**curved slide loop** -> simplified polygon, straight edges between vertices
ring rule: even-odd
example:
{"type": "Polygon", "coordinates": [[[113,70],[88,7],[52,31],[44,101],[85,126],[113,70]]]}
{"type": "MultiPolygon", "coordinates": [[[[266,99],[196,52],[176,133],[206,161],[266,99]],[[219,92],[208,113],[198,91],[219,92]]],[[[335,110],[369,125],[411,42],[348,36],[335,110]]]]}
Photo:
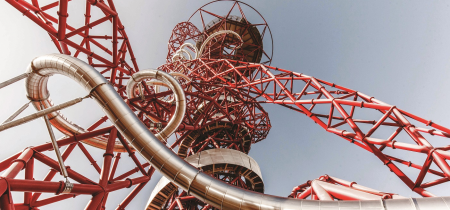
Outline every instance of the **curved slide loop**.
{"type": "Polygon", "coordinates": [[[224,34],[232,34],[239,38],[241,43],[240,44],[240,45],[235,47],[233,50],[236,49],[240,48],[244,42],[243,41],[240,35],[234,31],[230,30],[220,30],[210,35],[203,43],[196,55],[196,58],[200,58],[202,56],[204,49],[206,46],[211,40],[213,38],[219,35],[224,34]]]}
{"type": "Polygon", "coordinates": [[[177,50],[175,54],[174,54],[172,58],[172,62],[174,62],[184,60],[188,60],[186,59],[192,60],[192,56],[187,50],[183,49],[178,49],[180,50],[177,50]],[[189,58],[186,58],[183,53],[187,54],[189,58]]]}
{"type": "MultiPolygon", "coordinates": [[[[26,78],[26,87],[27,97],[29,98],[36,110],[48,109],[53,106],[53,104],[50,98],[50,94],[47,88],[47,83],[50,76],[55,73],[55,72],[48,69],[44,70],[39,69],[37,65],[33,62],[27,67],[27,72],[30,76],[26,78]]],[[[70,121],[58,111],[47,115],[50,122],[54,127],[64,134],[69,136],[81,134],[87,132],[84,128],[70,121]]],[[[81,75],[75,75],[77,71],[77,68],[85,68],[85,63],[79,60],[74,60],[71,64],[60,61],[60,66],[54,66],[53,69],[58,69],[60,73],[73,79],[76,78],[79,80],[81,79],[85,82],[84,87],[90,92],[93,87],[86,87],[90,84],[84,78],[90,75],[84,75],[78,78],[81,75]]],[[[107,139],[100,137],[88,138],[82,142],[101,149],[106,149],[107,139]]],[[[117,141],[114,147],[114,152],[126,152],[126,150],[121,143],[117,141]]],[[[73,60],[73,58],[69,56],[67,59],[73,60]]],[[[47,66],[46,68],[51,68],[47,66]]]]}
{"type": "Polygon", "coordinates": [[[155,79],[161,81],[158,85],[163,85],[167,86],[174,92],[174,96],[173,100],[175,101],[176,105],[175,111],[172,117],[165,128],[155,136],[161,141],[166,142],[166,139],[172,134],[173,134],[181,123],[184,117],[186,108],[186,104],[185,97],[183,89],[176,79],[169,74],[162,71],[149,69],[149,70],[140,71],[132,75],[132,79],[129,80],[126,87],[126,91],[127,95],[131,98],[136,97],[134,91],[138,84],[145,79],[155,79]]]}
{"type": "MultiPolygon", "coordinates": [[[[180,47],[180,49],[183,49],[188,46],[194,51],[195,55],[197,55],[198,49],[191,43],[183,43],[180,47]]],[[[197,57],[194,57],[195,60],[197,57]]],[[[191,58],[190,54],[189,55],[191,58]]]]}
{"type": "Polygon", "coordinates": [[[185,43],[180,46],[180,47],[174,54],[172,57],[172,62],[175,62],[181,60],[185,60],[187,59],[184,55],[183,53],[187,54],[189,56],[189,60],[192,60],[197,58],[197,54],[198,50],[193,44],[189,43],[185,43]],[[193,59],[192,56],[188,51],[184,49],[187,46],[191,47],[191,50],[192,48],[195,54],[195,56],[193,59]]]}
{"type": "MultiPolygon", "coordinates": [[[[155,79],[153,79],[145,83],[149,86],[153,86],[155,91],[155,93],[160,93],[160,86],[168,87],[171,88],[166,83],[159,81],[155,79]]],[[[188,82],[192,81],[191,80],[189,77],[181,73],[177,72],[170,72],[169,75],[170,75],[176,79],[182,78],[188,82]]],[[[174,97],[170,97],[169,99],[164,98],[166,97],[162,97],[158,99],[167,103],[173,103],[175,102],[175,98],[174,97]]],[[[130,89],[130,94],[133,94],[132,97],[137,97],[137,96],[133,90],[133,89],[130,89]]],[[[192,86],[187,87],[187,90],[190,91],[192,90],[192,86]]],[[[134,86],[134,90],[135,90],[136,86],[134,86]]]]}
{"type": "MultiPolygon", "coordinates": [[[[163,86],[168,87],[165,83],[154,81],[150,81],[146,83],[148,84],[146,85],[154,85],[155,87],[155,93],[159,93],[161,92],[159,86],[163,86]]],[[[191,80],[189,77],[181,73],[177,72],[170,72],[169,75],[170,75],[176,79],[182,78],[188,82],[192,81],[191,80]]],[[[167,100],[163,97],[159,99],[161,100],[168,103],[174,103],[176,98],[172,97],[167,100]]],[[[187,87],[187,90],[190,91],[192,90],[192,86],[187,87]]]]}
{"type": "MultiPolygon", "coordinates": [[[[152,134],[127,105],[116,91],[100,73],[84,62],[70,56],[58,54],[40,56],[33,60],[29,70],[32,74],[28,87],[35,87],[30,91],[44,100],[48,95],[46,88],[47,78],[53,74],[63,74],[75,80],[89,92],[103,108],[105,113],[114,124],[118,130],[148,162],[161,172],[168,179],[192,195],[216,208],[223,209],[256,209],[260,210],[289,209],[321,209],[336,210],[340,209],[365,210],[419,209],[424,210],[449,209],[446,203],[450,203],[450,197],[397,199],[391,200],[332,201],[323,201],[305,200],[279,197],[245,190],[223,182],[212,177],[202,172],[179,157],[152,134]]],[[[155,72],[153,76],[163,75],[155,72]]]]}

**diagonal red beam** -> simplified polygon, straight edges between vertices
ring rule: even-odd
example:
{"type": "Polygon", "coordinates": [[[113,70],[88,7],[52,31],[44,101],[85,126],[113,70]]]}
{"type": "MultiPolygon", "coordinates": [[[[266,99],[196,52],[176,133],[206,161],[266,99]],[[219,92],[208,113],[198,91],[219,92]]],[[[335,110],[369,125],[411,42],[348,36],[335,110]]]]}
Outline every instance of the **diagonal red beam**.
{"type": "MultiPolygon", "coordinates": [[[[10,186],[11,191],[28,192],[55,193],[61,192],[64,185],[60,182],[40,181],[34,180],[12,179],[7,179],[10,186]]],[[[91,184],[75,184],[71,192],[71,193],[76,194],[92,194],[97,193],[102,191],[102,188],[100,186],[91,184]]]]}
{"type": "Polygon", "coordinates": [[[143,175],[147,175],[147,174],[144,168],[137,158],[134,151],[132,151],[128,144],[128,143],[123,137],[120,133],[118,136],[118,137],[120,141],[125,148],[129,154],[133,161],[137,166],[143,175]]]}
{"type": "MultiPolygon", "coordinates": [[[[38,160],[46,165],[47,165],[55,170],[59,171],[60,173],[60,168],[58,162],[39,152],[35,152],[34,156],[36,160],[38,160]]],[[[66,166],[69,177],[74,180],[80,183],[85,184],[93,184],[96,183],[86,177],[73,170],[66,166]]]]}
{"type": "MultiPolygon", "coordinates": [[[[83,133],[84,134],[79,134],[75,136],[68,137],[57,141],[57,142],[60,147],[77,142],[90,138],[98,136],[109,132],[113,126],[109,126],[109,127],[104,128],[89,132],[83,133]]],[[[33,149],[36,151],[41,152],[46,151],[52,149],[52,145],[51,143],[47,143],[38,146],[34,146],[33,149]]]]}
{"type": "Polygon", "coordinates": [[[104,17],[99,19],[93,22],[86,24],[86,25],[81,27],[77,29],[72,31],[65,36],[65,38],[69,38],[84,31],[89,28],[91,28],[100,24],[106,21],[111,19],[111,17],[110,16],[106,16],[104,17]]]}
{"type": "MultiPolygon", "coordinates": [[[[77,144],[76,143],[72,143],[74,144],[69,145],[64,151],[62,155],[62,159],[65,161],[71,153],[77,144]]],[[[56,175],[57,171],[53,169],[50,169],[50,170],[44,178],[43,181],[51,181],[55,175],[56,175]]],[[[41,195],[43,193],[39,193],[35,192],[36,193],[33,193],[30,203],[31,205],[35,205],[34,204],[41,195]]]]}
{"type": "Polygon", "coordinates": [[[79,143],[78,146],[83,153],[89,161],[91,164],[96,170],[99,174],[101,173],[101,169],[93,158],[82,143],[79,143]]]}
{"type": "Polygon", "coordinates": [[[28,10],[21,5],[16,1],[12,0],[6,0],[6,1],[18,10],[24,15],[31,19],[34,22],[42,28],[52,36],[56,37],[57,33],[57,31],[52,27],[51,27],[34,15],[28,10]]]}

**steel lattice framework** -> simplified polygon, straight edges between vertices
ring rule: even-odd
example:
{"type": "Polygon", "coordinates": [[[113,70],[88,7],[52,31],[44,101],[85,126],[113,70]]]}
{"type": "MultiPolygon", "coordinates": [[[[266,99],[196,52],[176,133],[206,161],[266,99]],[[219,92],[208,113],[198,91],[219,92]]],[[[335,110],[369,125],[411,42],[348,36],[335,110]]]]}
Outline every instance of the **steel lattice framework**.
{"type": "MultiPolygon", "coordinates": [[[[231,6],[227,14],[216,14],[203,6],[186,21],[176,25],[169,40],[166,62],[157,69],[172,75],[184,90],[186,105],[185,115],[176,130],[174,143],[166,146],[173,150],[177,155],[211,176],[235,186],[251,191],[264,193],[264,185],[259,167],[255,161],[247,155],[253,144],[265,139],[271,128],[269,115],[260,104],[277,104],[307,116],[326,131],[334,134],[373,154],[408,186],[413,191],[424,197],[435,197],[427,188],[450,181],[450,167],[447,161],[450,157],[450,146],[434,147],[429,140],[431,135],[450,139],[450,129],[354,90],[310,76],[271,66],[272,52],[268,53],[263,46],[273,52],[271,33],[267,23],[253,7],[238,1],[231,1],[231,6]],[[422,153],[426,155],[423,163],[414,163],[386,153],[390,149],[402,150],[414,154],[422,153]],[[405,165],[420,170],[417,176],[406,175],[398,165],[405,165]],[[255,11],[260,20],[247,20],[243,7],[255,11]],[[431,174],[441,178],[424,183],[424,178],[431,174]],[[410,140],[398,139],[400,133],[406,133],[410,140]],[[440,170],[429,169],[434,163],[440,170]]],[[[68,130],[56,123],[54,111],[49,111],[53,104],[30,98],[38,111],[39,117],[43,117],[68,136],[55,142],[30,147],[0,162],[0,169],[3,173],[0,183],[0,209],[33,209],[81,195],[93,195],[85,209],[106,209],[107,196],[112,192],[134,186],[130,194],[125,198],[116,209],[124,209],[150,180],[156,168],[149,163],[140,163],[135,149],[114,126],[102,127],[109,117],[103,117],[85,129],[81,128],[77,131],[68,130]],[[64,166],[64,162],[77,147],[98,173],[98,180],[89,179],[83,173],[64,166]],[[120,175],[115,175],[125,152],[134,163],[134,169],[120,175]],[[36,160],[51,168],[43,180],[35,180],[34,169],[36,160]],[[84,143],[104,150],[102,165],[97,164],[84,143]],[[64,174],[65,169],[69,178],[74,181],[73,188],[67,190],[67,182],[53,180],[58,172],[64,174]],[[62,152],[60,160],[51,158],[43,153],[64,146],[68,147],[62,152]],[[10,192],[24,192],[24,202],[14,200],[10,192]],[[41,193],[55,193],[52,197],[40,199],[41,193]],[[24,179],[16,178],[21,170],[25,171],[24,179]]],[[[77,28],[67,24],[69,0],[61,0],[42,6],[38,0],[5,0],[47,32],[60,53],[76,57],[85,56],[88,64],[96,69],[108,80],[130,108],[151,132],[158,134],[167,127],[175,116],[176,104],[174,91],[166,83],[147,78],[141,81],[127,94],[127,84],[139,70],[130,42],[118,15],[112,0],[87,0],[84,12],[84,25],[77,28]],[[102,24],[113,24],[109,35],[99,35],[92,32],[102,24]],[[102,16],[94,21],[91,15],[93,10],[99,11],[102,16]],[[112,42],[105,44],[102,39],[112,42]],[[57,9],[55,14],[48,12],[57,9]],[[83,40],[76,44],[75,39],[83,40]]],[[[385,193],[326,175],[295,187],[289,197],[300,199],[309,197],[313,200],[362,200],[403,198],[393,193],[385,193]]],[[[214,205],[196,197],[167,179],[163,178],[150,197],[147,209],[213,209],[214,205]]],[[[0,131],[16,125],[16,121],[0,125],[0,131]]],[[[31,72],[0,85],[1,87],[28,76],[31,72]]],[[[165,144],[167,139],[159,138],[165,144]]]]}
{"type": "Polygon", "coordinates": [[[350,142],[374,154],[411,189],[423,196],[434,196],[423,189],[448,181],[449,167],[445,160],[450,158],[449,147],[434,148],[423,135],[438,136],[449,139],[449,129],[433,122],[419,117],[403,110],[356,91],[325,81],[299,73],[260,64],[251,64],[242,62],[226,60],[212,60],[202,59],[195,62],[189,62],[190,66],[184,65],[191,73],[205,81],[217,83],[224,81],[224,74],[240,82],[227,82],[226,84],[251,96],[261,103],[274,103],[304,114],[327,131],[337,135],[350,142]],[[417,164],[391,156],[382,153],[386,147],[418,153],[425,153],[427,157],[424,164],[417,164]],[[354,118],[359,109],[369,109],[381,113],[381,117],[377,119],[358,119],[354,118]],[[420,170],[418,177],[410,178],[397,167],[395,162],[416,168],[420,170]],[[384,139],[370,137],[377,131],[392,127],[396,129],[391,135],[384,139]],[[396,136],[401,132],[406,132],[416,144],[405,143],[396,140],[396,136]],[[428,172],[443,178],[426,183],[421,183],[428,172]],[[442,170],[439,171],[428,169],[433,162],[442,170]],[[211,66],[223,66],[224,71],[217,71],[211,66]],[[360,126],[366,124],[372,125],[370,129],[363,130],[360,126]],[[339,129],[347,124],[350,130],[339,129]],[[327,106],[328,111],[318,108],[320,106],[327,106]],[[420,125],[433,127],[433,129],[419,127],[420,125]],[[418,125],[411,124],[411,120],[417,121],[418,125]]]}

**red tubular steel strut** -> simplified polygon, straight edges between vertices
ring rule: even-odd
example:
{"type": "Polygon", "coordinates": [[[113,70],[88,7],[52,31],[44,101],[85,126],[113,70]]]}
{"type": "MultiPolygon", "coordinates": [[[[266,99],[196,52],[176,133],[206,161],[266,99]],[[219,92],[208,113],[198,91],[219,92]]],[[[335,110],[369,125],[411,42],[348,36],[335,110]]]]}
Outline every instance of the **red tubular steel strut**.
{"type": "MultiPolygon", "coordinates": [[[[449,181],[450,175],[450,167],[446,161],[450,157],[449,146],[441,147],[433,147],[423,135],[437,136],[446,138],[450,137],[450,130],[434,122],[419,117],[393,106],[359,92],[325,81],[299,73],[260,64],[254,64],[230,60],[197,59],[196,61],[182,64],[192,77],[199,78],[205,82],[219,83],[245,93],[257,99],[259,103],[267,103],[278,104],[304,114],[328,132],[333,133],[358,146],[374,154],[413,191],[425,197],[435,196],[424,189],[429,187],[449,181]],[[425,153],[427,157],[422,166],[385,154],[384,149],[389,148],[398,149],[416,153],[425,153]],[[357,119],[355,116],[361,109],[366,109],[381,113],[381,119],[357,119]],[[415,179],[402,171],[394,162],[416,168],[420,170],[419,174],[415,179]],[[374,138],[373,136],[390,127],[397,128],[389,138],[374,138]],[[405,132],[413,140],[414,144],[402,142],[398,139],[398,133],[405,132]],[[426,183],[422,183],[426,174],[433,174],[442,177],[436,180],[426,183]],[[326,112],[316,110],[318,106],[328,107],[326,112]],[[225,80],[224,75],[233,78],[240,78],[232,81],[225,80]],[[433,162],[440,170],[429,169],[433,162]],[[421,128],[420,125],[433,127],[431,129],[421,128]],[[372,125],[370,129],[363,129],[365,125],[372,125]],[[221,66],[222,71],[218,71],[214,66],[221,66]],[[348,126],[351,130],[344,130],[344,125],[348,126]],[[415,120],[415,125],[411,123],[415,120]]],[[[165,71],[176,71],[172,63],[159,67],[165,71]]]]}
{"type": "MultiPolygon", "coordinates": [[[[261,42],[253,36],[241,49],[235,49],[230,53],[223,50],[236,40],[226,36],[218,37],[215,42],[207,43],[206,51],[195,60],[171,62],[172,56],[187,40],[200,41],[218,30],[226,29],[228,23],[232,23],[241,37],[249,35],[249,29],[255,25],[250,23],[242,11],[240,3],[235,2],[227,16],[216,15],[202,8],[197,11],[201,18],[203,33],[190,22],[182,22],[175,27],[169,41],[169,50],[166,64],[158,68],[167,72],[179,72],[188,75],[190,81],[179,80],[185,89],[187,105],[186,116],[177,132],[177,140],[170,148],[178,148],[178,156],[185,157],[208,149],[221,148],[232,148],[248,154],[251,144],[265,139],[271,127],[268,115],[261,106],[261,102],[277,104],[305,115],[328,132],[335,134],[375,155],[413,191],[425,197],[435,196],[424,189],[450,181],[450,165],[446,162],[450,157],[450,146],[435,147],[426,139],[431,136],[450,138],[450,129],[353,90],[306,75],[258,63],[262,57],[267,59],[262,63],[270,63],[273,58],[262,49],[262,39],[268,26],[264,19],[261,42]],[[426,154],[423,165],[385,154],[388,148],[426,154]],[[371,110],[381,115],[378,119],[359,117],[360,109],[371,110]],[[416,177],[405,174],[396,164],[400,164],[420,170],[416,177]],[[213,15],[220,22],[206,26],[202,15],[213,15]],[[239,9],[242,19],[233,21],[230,14],[234,7],[239,9]],[[398,140],[402,132],[407,134],[413,143],[398,140]],[[428,174],[438,175],[439,179],[423,183],[428,174]],[[387,130],[392,134],[388,137],[378,137],[387,130]],[[431,169],[432,163],[437,166],[438,170],[431,169]],[[418,126],[430,126],[430,130],[418,126]],[[394,128],[394,133],[388,128],[394,128]]],[[[122,136],[112,127],[97,129],[107,119],[106,115],[88,128],[86,133],[58,140],[58,147],[67,146],[61,157],[66,160],[77,146],[99,174],[99,181],[91,180],[67,166],[68,176],[76,182],[70,194],[62,194],[65,183],[51,180],[60,170],[58,162],[42,153],[52,149],[51,143],[28,148],[0,163],[0,171],[4,171],[0,181],[0,209],[32,209],[83,194],[92,196],[85,209],[104,209],[109,193],[136,185],[135,189],[116,207],[123,210],[149,181],[155,169],[147,163],[141,164],[122,136]],[[101,168],[80,141],[102,135],[108,135],[108,141],[101,168]],[[124,146],[126,151],[136,166],[131,170],[115,177],[116,170],[119,166],[120,153],[114,154],[113,147],[117,138],[124,146]],[[51,169],[42,181],[34,180],[34,169],[36,160],[46,165],[51,169]],[[14,203],[11,191],[25,192],[23,203],[14,203]],[[39,200],[41,193],[56,193],[53,197],[39,200]],[[25,168],[25,179],[16,179],[17,174],[25,168]]],[[[112,0],[87,0],[83,27],[76,28],[68,24],[70,0],[63,0],[40,6],[38,0],[29,3],[24,0],[5,0],[47,32],[60,53],[77,56],[84,54],[89,64],[98,69],[125,99],[125,83],[130,76],[139,70],[131,45],[112,0]],[[90,29],[109,22],[113,27],[108,35],[92,34],[90,29]],[[96,20],[91,20],[91,11],[99,9],[104,16],[96,20]],[[101,44],[100,39],[111,40],[111,45],[101,44]],[[57,14],[48,14],[51,8],[58,8],[57,14]],[[77,37],[83,40],[78,44],[73,40],[77,37]],[[94,53],[97,49],[103,54],[94,53]]],[[[170,95],[171,90],[158,93],[144,84],[144,91],[141,97],[131,98],[127,101],[131,108],[138,113],[138,117],[149,127],[154,126],[154,121],[166,126],[173,110],[173,104],[156,99],[170,95]]],[[[316,182],[302,185],[290,196],[303,199],[309,196],[313,199],[334,199],[330,192],[337,192],[335,188],[327,188],[327,184],[318,181],[325,181],[351,187],[347,182],[333,178],[322,177],[316,182]]],[[[178,190],[165,205],[170,209],[197,205],[192,196],[178,190]]],[[[242,180],[230,175],[215,174],[215,176],[237,186],[246,187],[242,180]]],[[[204,210],[212,207],[207,204],[201,203],[204,210]]],[[[381,197],[385,194],[371,192],[381,197]]]]}
{"type": "MultiPolygon", "coordinates": [[[[132,178],[128,178],[130,174],[121,176],[114,179],[114,174],[110,172],[111,168],[116,169],[118,164],[118,158],[114,162],[114,166],[112,163],[113,154],[112,149],[115,142],[117,132],[115,128],[110,127],[93,131],[73,137],[69,137],[58,141],[59,146],[69,145],[61,155],[65,161],[80,142],[85,139],[109,133],[109,138],[108,147],[103,158],[103,163],[98,182],[93,181],[74,171],[68,166],[66,166],[70,178],[77,182],[70,194],[60,194],[64,187],[64,181],[51,181],[56,173],[60,171],[58,163],[54,160],[41,153],[49,150],[53,147],[50,142],[42,145],[26,149],[17,157],[12,162],[8,159],[1,162],[10,161],[10,166],[4,172],[0,181],[0,190],[2,190],[2,195],[0,202],[3,209],[13,209],[12,205],[17,209],[28,209],[45,205],[70,198],[82,194],[92,195],[93,196],[86,209],[97,209],[102,203],[103,209],[108,193],[136,185],[136,189],[132,191],[120,206],[123,207],[127,205],[150,179],[154,171],[152,167],[149,168],[149,172],[144,175],[132,178]],[[43,181],[33,180],[34,161],[38,161],[52,168],[43,181]],[[25,192],[24,202],[14,204],[10,192],[13,191],[25,192]],[[54,197],[38,200],[41,193],[56,193],[54,197]],[[25,169],[25,179],[15,179],[16,175],[23,169],[25,169]]],[[[147,168],[148,164],[136,166],[139,168],[147,168]]],[[[129,153],[130,156],[135,153],[129,153]]],[[[120,156],[119,153],[115,157],[120,156]]]]}
{"type": "MultiPolygon", "coordinates": [[[[69,47],[75,50],[74,56],[78,57],[80,53],[85,54],[89,64],[98,69],[103,74],[110,72],[107,76],[114,86],[119,89],[124,86],[124,82],[121,78],[125,75],[130,75],[139,70],[129,39],[119,18],[114,5],[112,1],[105,2],[101,0],[86,0],[86,6],[84,26],[77,28],[73,27],[67,23],[69,0],[63,0],[41,6],[37,0],[33,0],[31,4],[23,0],[5,0],[10,4],[45,30],[49,34],[60,53],[71,55],[69,47]],[[95,35],[91,34],[90,30],[98,25],[103,24],[108,21],[111,22],[113,29],[109,35],[95,35]],[[100,9],[105,16],[92,22],[91,17],[91,12],[92,8],[100,9]],[[111,57],[103,56],[93,52],[93,45],[111,57]],[[111,39],[111,46],[107,46],[100,43],[98,39],[111,39]],[[47,11],[58,6],[59,11],[55,14],[49,14],[47,11]],[[82,42],[78,44],[72,41],[76,36],[82,38],[82,42]],[[57,24],[57,29],[52,25],[57,24]],[[131,60],[131,65],[128,64],[131,60]]],[[[124,95],[123,91],[119,91],[119,94],[124,95]]]]}

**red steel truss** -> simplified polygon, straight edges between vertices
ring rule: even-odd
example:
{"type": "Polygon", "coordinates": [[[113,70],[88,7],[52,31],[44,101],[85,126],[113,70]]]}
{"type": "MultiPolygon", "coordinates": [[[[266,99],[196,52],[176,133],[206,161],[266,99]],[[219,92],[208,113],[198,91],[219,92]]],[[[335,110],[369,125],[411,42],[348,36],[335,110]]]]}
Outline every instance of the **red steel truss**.
{"type": "Polygon", "coordinates": [[[136,165],[135,168],[123,174],[117,176],[115,173],[120,161],[122,153],[113,154],[113,148],[117,137],[123,142],[125,141],[113,126],[58,140],[59,147],[68,146],[61,155],[65,161],[76,147],[80,149],[84,155],[99,174],[99,180],[92,180],[82,175],[83,171],[79,172],[75,171],[68,166],[66,166],[69,176],[73,180],[77,182],[74,186],[70,194],[63,194],[64,185],[64,181],[53,181],[54,176],[61,171],[58,162],[42,153],[53,149],[52,144],[48,143],[28,148],[0,162],[0,171],[3,171],[0,186],[1,195],[0,202],[1,209],[35,209],[56,202],[58,202],[81,195],[92,195],[92,198],[85,209],[96,209],[100,206],[104,209],[109,193],[122,189],[135,187],[116,209],[125,209],[130,202],[150,180],[155,169],[147,163],[140,163],[135,154],[125,143],[128,155],[136,165]],[[81,142],[85,139],[94,137],[96,136],[103,136],[108,138],[108,145],[103,156],[103,163],[100,167],[94,160],[92,156],[81,142]],[[35,161],[39,161],[50,168],[46,176],[41,180],[35,180],[34,171],[35,161]],[[22,202],[13,200],[11,193],[15,191],[24,192],[24,199],[22,202]],[[48,198],[40,199],[41,193],[54,193],[55,196],[48,198]],[[25,179],[15,178],[21,170],[25,170],[25,179]]]}
{"type": "Polygon", "coordinates": [[[84,14],[84,25],[80,27],[73,27],[68,22],[69,18],[68,10],[69,0],[56,1],[49,4],[43,5],[37,0],[32,0],[30,3],[24,0],[5,0],[11,5],[38,25],[47,32],[60,53],[79,57],[81,53],[85,55],[89,64],[99,70],[117,89],[120,94],[124,96],[124,90],[123,85],[128,76],[139,70],[130,42],[118,15],[112,0],[105,1],[101,0],[87,0],[85,10],[79,12],[84,14]],[[106,34],[96,34],[92,32],[97,28],[108,23],[112,25],[113,30],[106,34]],[[95,20],[91,19],[91,14],[101,11],[102,17],[95,20]],[[76,43],[75,40],[81,38],[81,43],[76,43]],[[108,40],[104,43],[102,40],[108,40]],[[57,28],[53,25],[57,25],[57,28]]]}
{"type": "MultiPolygon", "coordinates": [[[[271,127],[268,113],[262,108],[261,103],[277,104],[307,116],[326,131],[335,134],[375,155],[413,191],[424,197],[434,196],[427,188],[450,181],[450,167],[446,161],[450,158],[450,146],[436,147],[430,143],[430,137],[450,138],[450,129],[354,90],[306,75],[267,65],[272,62],[272,53],[267,53],[263,48],[263,39],[269,31],[271,41],[270,29],[262,16],[260,22],[247,20],[242,8],[249,5],[233,0],[228,14],[218,15],[206,9],[206,5],[200,8],[188,21],[180,23],[175,27],[169,40],[167,62],[157,69],[170,73],[183,73],[187,78],[177,77],[185,91],[187,106],[186,115],[176,134],[176,141],[170,146],[183,158],[209,149],[226,148],[248,153],[252,145],[266,138],[271,127]],[[196,58],[176,60],[172,59],[184,43],[192,43],[186,48],[195,53],[205,44],[204,51],[196,58]],[[391,149],[403,150],[412,154],[423,153],[426,157],[422,163],[414,163],[391,154],[396,154],[391,149]],[[406,175],[398,165],[410,166],[419,170],[418,176],[406,175]],[[239,37],[229,33],[218,35],[209,42],[204,43],[211,35],[224,30],[233,30],[239,37]],[[431,174],[441,178],[424,183],[424,178],[431,174]],[[199,28],[194,25],[195,17],[199,17],[199,28]],[[404,132],[409,139],[398,136],[404,132]],[[430,169],[433,164],[437,166],[438,170],[430,169]],[[238,11],[236,15],[232,15],[232,11],[238,11]]],[[[51,143],[30,147],[0,163],[0,171],[4,171],[0,183],[0,209],[32,209],[83,194],[92,195],[91,201],[87,204],[86,209],[105,209],[108,193],[137,185],[116,209],[124,209],[152,177],[154,170],[148,163],[140,163],[133,150],[113,127],[97,129],[108,118],[104,117],[90,126],[87,133],[69,137],[58,141],[59,148],[68,145],[62,156],[67,159],[75,147],[79,148],[99,174],[99,180],[90,180],[83,175],[67,167],[70,178],[76,182],[71,194],[62,194],[65,182],[51,181],[60,169],[57,161],[42,153],[52,149],[51,143]],[[96,136],[102,136],[108,139],[102,166],[96,163],[81,141],[96,136]],[[114,176],[122,153],[114,153],[113,149],[116,139],[120,141],[135,164],[135,169],[118,176],[114,176]],[[43,180],[33,180],[34,161],[39,161],[51,169],[43,180]],[[10,193],[16,191],[25,193],[23,203],[15,201],[10,193]],[[56,196],[39,200],[41,193],[55,193],[56,196]],[[17,179],[18,172],[25,169],[25,179],[17,179]]],[[[59,52],[77,57],[84,53],[89,64],[99,70],[112,84],[142,121],[155,133],[165,126],[172,116],[175,105],[170,102],[172,90],[158,90],[156,86],[142,82],[142,91],[137,92],[138,97],[126,98],[125,86],[131,75],[139,70],[127,35],[117,13],[112,0],[86,0],[84,26],[74,27],[68,24],[68,0],[57,1],[47,5],[40,5],[38,0],[26,1],[5,0],[45,30],[50,36],[59,52]],[[106,35],[92,33],[93,29],[107,23],[112,24],[112,30],[106,35]],[[104,15],[96,20],[90,19],[94,9],[104,15]],[[83,40],[77,44],[75,38],[83,40]]],[[[290,197],[328,200],[339,199],[366,199],[365,194],[391,199],[396,194],[379,192],[332,177],[324,176],[295,188],[290,197]]],[[[177,190],[168,199],[164,208],[173,209],[213,208],[181,190],[177,190]]],[[[211,175],[235,185],[250,189],[240,177],[233,174],[216,174],[211,175]]]]}
{"type": "MultiPolygon", "coordinates": [[[[449,181],[450,175],[450,168],[446,160],[450,158],[449,146],[439,147],[434,147],[424,136],[436,136],[444,138],[450,138],[450,130],[430,120],[419,117],[395,106],[386,103],[357,91],[353,90],[303,74],[261,64],[255,64],[229,60],[218,60],[200,59],[182,64],[187,71],[194,77],[206,82],[221,83],[255,98],[260,103],[270,103],[280,105],[305,115],[328,132],[335,134],[375,155],[414,192],[426,197],[434,195],[424,189],[429,187],[449,181]],[[422,153],[427,155],[423,164],[416,163],[383,153],[388,148],[402,150],[413,153],[422,153]],[[421,173],[416,177],[410,177],[397,167],[398,163],[418,169],[421,173]],[[422,183],[427,174],[437,175],[442,178],[426,183],[422,183]],[[411,139],[413,143],[395,138],[402,132],[406,133],[411,139]],[[381,115],[378,119],[368,118],[369,114],[362,110],[370,110],[381,115]],[[372,137],[380,133],[392,131],[387,137],[372,137]],[[434,162],[440,170],[429,169],[434,162]],[[428,126],[432,128],[418,127],[420,126],[428,126]],[[224,77],[233,79],[227,81],[224,77]],[[219,69],[213,66],[222,66],[219,69]]],[[[164,70],[171,69],[172,64],[160,68],[164,70]]]]}
{"type": "Polygon", "coordinates": [[[405,198],[396,194],[383,192],[359,185],[355,182],[351,182],[347,181],[334,177],[325,175],[314,180],[310,180],[305,183],[295,187],[291,193],[288,197],[300,199],[305,199],[311,196],[311,200],[332,200],[336,199],[343,200],[372,200],[405,198]]]}

